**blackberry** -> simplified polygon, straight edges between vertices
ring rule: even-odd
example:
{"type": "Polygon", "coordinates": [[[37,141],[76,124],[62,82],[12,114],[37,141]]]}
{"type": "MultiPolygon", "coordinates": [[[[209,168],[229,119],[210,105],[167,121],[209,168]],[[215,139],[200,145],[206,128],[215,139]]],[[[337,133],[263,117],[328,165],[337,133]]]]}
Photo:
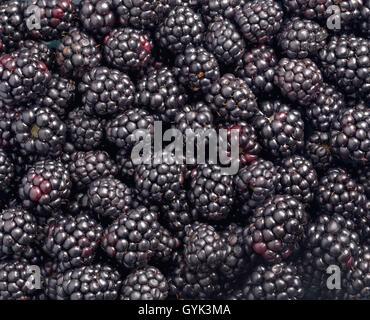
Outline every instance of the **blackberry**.
{"type": "Polygon", "coordinates": [[[196,222],[191,225],[186,226],[185,229],[186,235],[184,239],[184,258],[187,265],[190,269],[203,273],[205,272],[209,272],[218,268],[222,265],[226,258],[227,248],[226,241],[219,232],[217,232],[213,226],[203,223],[196,222]]]}
{"type": "Polygon", "coordinates": [[[370,100],[370,57],[370,41],[364,38],[344,34],[340,36],[333,36],[325,47],[319,51],[318,57],[324,74],[326,75],[329,80],[335,82],[342,91],[347,94],[357,93],[366,100],[370,100]]]}
{"type": "Polygon", "coordinates": [[[48,227],[47,236],[44,243],[43,248],[45,252],[58,262],[58,271],[64,272],[66,270],[80,267],[88,265],[92,262],[95,256],[101,240],[103,229],[99,224],[86,213],[81,213],[74,217],[70,215],[60,216],[50,222],[48,227]]]}
{"type": "Polygon", "coordinates": [[[85,33],[76,28],[71,28],[68,32],[61,40],[61,41],[56,49],[56,63],[60,73],[62,76],[80,79],[86,71],[100,65],[102,58],[99,46],[93,38],[85,33]]]}
{"type": "Polygon", "coordinates": [[[201,15],[193,11],[194,10],[187,6],[177,6],[172,9],[164,20],[159,26],[155,34],[156,39],[161,47],[169,49],[172,53],[178,54],[184,52],[187,46],[191,45],[194,46],[200,46],[203,40],[203,34],[206,29],[203,23],[201,15]]]}
{"type": "Polygon", "coordinates": [[[211,164],[200,164],[194,169],[192,171],[190,175],[190,188],[188,196],[190,202],[201,217],[211,221],[218,221],[227,218],[231,212],[231,208],[234,202],[235,190],[233,176],[223,173],[222,169],[219,165],[211,164]]]}
{"type": "Polygon", "coordinates": [[[327,172],[319,181],[319,186],[316,195],[316,199],[321,209],[323,209],[328,215],[336,213],[342,215],[348,219],[353,219],[361,214],[365,207],[366,201],[366,195],[363,186],[357,183],[345,170],[338,168],[330,168],[327,172]]]}
{"type": "Polygon", "coordinates": [[[280,49],[283,55],[289,58],[295,58],[302,59],[312,55],[317,55],[318,51],[325,46],[328,35],[327,31],[316,22],[306,19],[302,19],[298,17],[294,17],[285,21],[277,35],[278,46],[280,49]]]}
{"type": "Polygon", "coordinates": [[[105,229],[102,241],[102,247],[106,254],[111,258],[113,258],[119,263],[130,269],[143,267],[147,266],[150,260],[153,256],[158,246],[159,242],[156,236],[160,226],[157,220],[157,213],[143,206],[139,206],[135,209],[133,209],[121,215],[109,226],[105,229]]]}
{"type": "Polygon", "coordinates": [[[277,187],[277,193],[289,195],[293,196],[303,204],[309,206],[312,202],[314,198],[314,194],[318,186],[318,175],[311,162],[303,157],[298,155],[294,155],[283,159],[278,169],[279,177],[279,181],[277,187]]]}
{"type": "Polygon", "coordinates": [[[312,163],[315,169],[324,172],[332,166],[334,161],[332,153],[330,146],[330,134],[327,132],[314,131],[307,139],[306,144],[305,155],[312,163]]]}
{"type": "Polygon", "coordinates": [[[207,31],[205,34],[204,46],[209,52],[213,53],[220,63],[226,65],[230,65],[234,63],[240,59],[243,55],[245,51],[245,43],[242,37],[238,32],[236,28],[230,21],[226,19],[218,18],[216,21],[209,24],[207,31]]]}
{"type": "Polygon", "coordinates": [[[272,38],[279,30],[283,21],[283,11],[279,4],[273,0],[254,0],[250,2],[246,2],[242,4],[240,10],[236,10],[234,18],[242,33],[244,38],[251,43],[261,43],[270,42],[272,38]]]}
{"type": "Polygon", "coordinates": [[[75,99],[75,90],[76,88],[75,83],[73,80],[62,77],[55,73],[52,76],[50,81],[47,86],[46,90],[45,95],[38,97],[35,103],[40,106],[49,108],[54,112],[60,117],[64,117],[68,111],[70,107],[74,105],[75,99]]]}
{"type": "Polygon", "coordinates": [[[76,188],[81,190],[86,188],[91,182],[99,178],[109,177],[113,177],[117,174],[118,170],[117,166],[114,162],[110,157],[107,152],[103,151],[93,150],[95,151],[80,152],[76,152],[71,155],[71,158],[68,164],[68,169],[70,173],[71,180],[73,184],[76,188]]]}
{"type": "Polygon", "coordinates": [[[94,264],[89,266],[85,266],[69,270],[62,274],[58,275],[56,283],[57,300],[115,300],[119,297],[119,293],[122,283],[121,276],[117,270],[106,264],[94,264]]]}
{"type": "Polygon", "coordinates": [[[281,93],[291,101],[299,104],[303,106],[307,106],[315,100],[323,83],[322,75],[320,70],[313,61],[307,58],[303,59],[294,59],[282,58],[278,63],[274,79],[274,84],[280,89],[281,93]]]}
{"type": "Polygon", "coordinates": [[[80,93],[82,94],[82,100],[86,113],[91,115],[106,116],[125,110],[131,106],[134,100],[135,88],[130,78],[125,74],[118,70],[110,69],[106,67],[96,67],[91,69],[83,75],[82,80],[79,84],[78,88],[80,93]]]}
{"type": "Polygon", "coordinates": [[[264,204],[255,210],[249,220],[249,224],[244,231],[244,236],[246,249],[251,248],[264,259],[267,263],[279,263],[283,260],[286,260],[295,250],[304,236],[304,229],[308,221],[308,216],[304,209],[303,205],[296,199],[289,195],[275,195],[264,202],[264,204]]]}
{"type": "Polygon", "coordinates": [[[351,160],[360,164],[366,164],[370,159],[370,108],[363,109],[354,107],[356,108],[351,108],[341,113],[337,120],[332,124],[331,139],[331,147],[334,155],[343,160],[351,160]]]}
{"type": "Polygon", "coordinates": [[[192,90],[197,93],[200,89],[204,94],[211,89],[212,83],[217,82],[220,77],[220,71],[219,66],[215,57],[213,54],[207,51],[202,47],[188,46],[184,51],[184,53],[177,56],[175,60],[175,65],[174,72],[180,83],[192,90]]]}
{"type": "Polygon", "coordinates": [[[66,122],[67,130],[67,134],[69,139],[78,150],[82,150],[87,151],[97,149],[101,145],[104,140],[104,128],[101,120],[93,116],[86,115],[85,111],[82,109],[75,109],[68,114],[68,119],[66,122]]]}
{"type": "Polygon", "coordinates": [[[245,53],[239,61],[237,61],[237,66],[235,70],[236,75],[245,80],[247,84],[252,90],[256,94],[265,94],[271,93],[274,89],[274,83],[275,68],[278,61],[273,48],[266,45],[258,45],[245,52],[245,53]]]}
{"type": "Polygon", "coordinates": [[[156,237],[158,240],[158,246],[155,252],[155,256],[153,258],[153,264],[157,265],[164,266],[171,262],[171,261],[177,253],[177,249],[179,248],[181,243],[179,239],[175,237],[166,229],[161,225],[160,228],[157,232],[156,237]]]}
{"type": "Polygon", "coordinates": [[[311,104],[306,107],[305,111],[305,115],[314,129],[325,132],[329,131],[334,120],[339,116],[340,112],[344,109],[345,103],[344,96],[332,86],[324,83],[323,87],[320,87],[318,94],[315,100],[311,104]]]}
{"type": "Polygon", "coordinates": [[[262,205],[270,196],[274,195],[278,180],[278,173],[276,168],[272,162],[262,159],[258,159],[247,166],[240,169],[234,179],[236,192],[239,202],[243,203],[243,214],[250,214],[252,209],[253,210],[262,205]]]}
{"type": "Polygon", "coordinates": [[[70,176],[68,171],[60,161],[48,160],[43,160],[35,163],[28,169],[27,174],[23,177],[21,185],[19,187],[19,196],[22,201],[23,207],[27,209],[31,209],[34,208],[39,215],[48,215],[52,212],[60,209],[63,204],[67,202],[70,194],[71,186],[70,176]]]}
{"type": "Polygon", "coordinates": [[[302,149],[304,145],[304,124],[299,111],[293,109],[288,105],[278,100],[272,101],[266,101],[259,102],[259,108],[261,112],[254,118],[254,125],[261,139],[261,142],[264,148],[270,152],[273,156],[284,157],[290,156],[302,149]]]}
{"type": "Polygon", "coordinates": [[[9,188],[10,187],[12,183],[14,178],[15,172],[14,164],[13,163],[6,153],[5,153],[3,149],[0,149],[0,188],[1,190],[5,190],[9,188]]]}
{"type": "Polygon", "coordinates": [[[66,126],[53,111],[48,108],[35,107],[30,109],[23,111],[16,122],[12,124],[12,129],[15,133],[15,138],[21,149],[26,154],[34,154],[46,156],[56,157],[61,154],[66,135],[66,126]]]}
{"type": "Polygon", "coordinates": [[[16,53],[21,56],[24,55],[29,55],[33,57],[37,60],[43,62],[48,68],[52,68],[53,67],[54,59],[54,52],[44,43],[39,41],[31,40],[20,40],[17,45],[17,49],[16,53]]]}
{"type": "Polygon", "coordinates": [[[146,67],[151,57],[152,43],[150,38],[146,33],[127,27],[125,28],[115,29],[108,34],[104,41],[104,52],[106,61],[112,66],[124,72],[131,71],[136,72],[146,67]]]}
{"type": "Polygon", "coordinates": [[[133,195],[131,189],[122,182],[116,179],[110,178],[101,178],[92,182],[89,186],[87,193],[90,209],[97,215],[100,221],[103,218],[108,218],[109,220],[113,220],[119,217],[120,214],[128,211],[131,207],[133,195]]]}
{"type": "Polygon", "coordinates": [[[149,266],[143,269],[139,269],[134,272],[129,274],[123,282],[121,291],[120,300],[164,300],[167,298],[169,289],[167,280],[160,270],[154,267],[149,266]]]}
{"type": "Polygon", "coordinates": [[[11,208],[2,210],[0,217],[0,257],[9,256],[16,254],[21,256],[29,251],[29,248],[35,244],[35,241],[37,229],[36,225],[37,223],[35,217],[25,210],[20,207],[11,208]]]}
{"type": "Polygon", "coordinates": [[[50,82],[51,74],[44,63],[35,59],[35,57],[13,53],[14,54],[0,56],[0,94],[4,103],[8,105],[14,105],[26,103],[36,99],[37,96],[45,93],[47,84],[50,82]]]}
{"type": "Polygon", "coordinates": [[[224,74],[218,81],[213,83],[209,91],[205,96],[205,100],[209,105],[214,113],[217,116],[225,121],[231,121],[238,122],[238,121],[251,119],[256,113],[258,109],[257,100],[255,96],[244,80],[237,78],[232,74],[224,74]]]}
{"type": "Polygon", "coordinates": [[[313,261],[314,268],[325,271],[329,265],[338,265],[344,270],[352,267],[359,254],[359,235],[350,228],[349,228],[345,218],[338,215],[329,216],[325,214],[321,214],[316,221],[311,222],[307,227],[304,244],[306,252],[305,253],[311,261],[313,261]]]}
{"type": "Polygon", "coordinates": [[[137,87],[136,100],[135,98],[136,105],[143,107],[148,108],[161,115],[162,120],[168,122],[173,121],[178,110],[186,104],[188,97],[184,87],[180,84],[179,84],[171,71],[168,67],[162,67],[158,69],[151,70],[138,82],[137,87]]]}
{"type": "Polygon", "coordinates": [[[131,154],[122,149],[121,149],[117,152],[116,157],[115,159],[117,164],[119,175],[120,173],[121,178],[125,178],[125,179],[129,178],[133,178],[135,173],[135,164],[134,164],[132,159],[131,158],[131,154]]]}
{"type": "Polygon", "coordinates": [[[243,1],[241,0],[208,0],[204,1],[200,1],[202,6],[201,7],[201,12],[204,18],[207,22],[211,22],[212,20],[216,20],[218,17],[223,16],[230,20],[234,18],[236,12],[239,8],[243,1]]]}
{"type": "Polygon", "coordinates": [[[116,18],[112,0],[84,0],[80,2],[79,17],[84,29],[88,32],[95,35],[99,38],[102,38],[110,32],[114,27],[116,22],[116,18]]]}

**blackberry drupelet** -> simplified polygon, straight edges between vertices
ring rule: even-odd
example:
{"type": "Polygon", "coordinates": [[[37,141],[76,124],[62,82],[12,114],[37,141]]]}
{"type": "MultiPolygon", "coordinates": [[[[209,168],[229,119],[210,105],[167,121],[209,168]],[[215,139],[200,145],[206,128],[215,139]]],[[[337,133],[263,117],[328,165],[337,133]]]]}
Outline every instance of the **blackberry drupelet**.
{"type": "Polygon", "coordinates": [[[291,101],[303,106],[307,106],[315,100],[323,83],[321,71],[313,61],[307,58],[303,59],[294,59],[282,58],[278,63],[274,79],[274,83],[280,90],[283,96],[285,96],[291,101]]]}
{"type": "Polygon", "coordinates": [[[139,269],[129,274],[123,282],[120,296],[120,300],[166,300],[168,293],[169,288],[168,283],[165,277],[160,270],[151,266],[149,266],[143,269],[139,269]]]}
{"type": "Polygon", "coordinates": [[[33,154],[45,156],[56,157],[60,156],[65,142],[67,128],[65,124],[59,119],[58,115],[49,108],[33,107],[33,108],[23,111],[16,122],[12,124],[12,129],[15,134],[16,141],[19,145],[23,153],[28,154],[33,154]]]}
{"type": "Polygon", "coordinates": [[[209,24],[207,31],[205,34],[204,45],[209,52],[213,53],[220,63],[227,66],[232,64],[239,60],[243,55],[245,51],[245,43],[243,39],[239,33],[234,25],[229,20],[221,18],[217,18],[216,21],[209,24]]]}
{"type": "Polygon", "coordinates": [[[61,40],[61,41],[56,49],[56,63],[61,75],[69,78],[70,77],[77,79],[81,78],[85,72],[92,68],[100,65],[102,58],[99,46],[93,38],[84,32],[76,28],[71,28],[68,32],[61,40]]]}
{"type": "Polygon", "coordinates": [[[256,95],[263,94],[268,94],[272,92],[274,88],[274,83],[275,68],[278,61],[273,48],[266,45],[258,45],[246,51],[242,58],[238,62],[235,71],[236,75],[245,80],[248,85],[256,95]]]}
{"type": "Polygon", "coordinates": [[[163,121],[169,122],[173,121],[179,109],[183,107],[188,102],[188,96],[183,86],[177,82],[177,81],[169,67],[160,67],[162,68],[150,70],[142,79],[140,79],[137,85],[137,91],[135,101],[138,106],[150,109],[154,112],[160,115],[163,121]]]}
{"type": "Polygon", "coordinates": [[[177,56],[175,60],[175,65],[174,72],[180,83],[192,90],[192,91],[197,92],[200,90],[204,93],[210,90],[213,83],[218,81],[220,77],[220,71],[219,66],[215,57],[213,54],[207,51],[202,47],[188,46],[184,51],[184,53],[177,56]]]}
{"type": "Polygon", "coordinates": [[[69,270],[62,274],[58,275],[56,284],[57,300],[115,300],[119,297],[119,293],[122,283],[121,276],[117,270],[107,264],[93,264],[91,265],[69,270]]]}
{"type": "Polygon", "coordinates": [[[76,188],[80,190],[84,189],[89,186],[90,183],[98,178],[113,177],[118,173],[118,169],[114,161],[110,157],[106,151],[102,151],[94,150],[95,151],[79,152],[74,152],[71,156],[71,158],[68,164],[68,169],[70,173],[71,180],[73,184],[76,188]]]}
{"type": "Polygon", "coordinates": [[[283,11],[279,4],[273,0],[252,0],[254,1],[242,3],[240,10],[236,10],[234,19],[245,39],[252,43],[263,43],[270,42],[272,38],[279,30],[283,21],[283,11]]]}
{"type": "Polygon", "coordinates": [[[62,205],[66,203],[70,195],[71,185],[70,174],[63,164],[63,163],[58,160],[43,160],[35,163],[28,169],[27,174],[23,177],[22,182],[19,186],[19,196],[22,201],[23,207],[27,209],[34,209],[40,215],[49,215],[61,208],[62,205]]]}
{"type": "Polygon", "coordinates": [[[54,53],[48,46],[48,45],[43,42],[32,40],[22,40],[18,42],[16,54],[20,56],[25,55],[29,55],[33,57],[37,60],[43,62],[48,68],[52,68],[53,67],[54,59],[54,53]]]}
{"type": "Polygon", "coordinates": [[[190,189],[188,193],[189,201],[200,216],[210,221],[218,221],[227,218],[231,212],[232,206],[234,202],[235,192],[235,187],[232,175],[225,174],[220,166],[215,164],[200,164],[190,172],[190,189]]]}
{"type": "Polygon", "coordinates": [[[253,118],[256,114],[258,110],[257,100],[252,91],[244,80],[237,78],[232,74],[224,74],[218,81],[213,83],[205,96],[205,100],[209,105],[216,116],[224,121],[229,121],[236,122],[253,118]]]}
{"type": "Polygon", "coordinates": [[[97,216],[99,220],[106,218],[111,221],[119,217],[120,214],[128,212],[132,205],[133,197],[132,190],[120,180],[112,178],[101,178],[92,182],[89,186],[87,193],[90,208],[97,216]]]}
{"type": "Polygon", "coordinates": [[[270,152],[273,156],[284,157],[290,156],[304,148],[304,124],[299,111],[293,109],[288,105],[278,100],[272,101],[259,101],[259,108],[261,112],[254,118],[254,125],[261,139],[261,143],[266,150],[270,152]]]}
{"type": "Polygon", "coordinates": [[[289,58],[295,58],[302,59],[311,56],[316,56],[319,50],[325,46],[328,33],[325,28],[322,27],[317,23],[313,21],[296,17],[294,17],[285,21],[277,35],[277,44],[281,51],[281,54],[289,58]]]}
{"type": "Polygon", "coordinates": [[[206,29],[202,19],[201,15],[193,11],[190,7],[184,6],[177,6],[172,9],[164,20],[159,26],[155,34],[156,39],[161,46],[168,49],[176,55],[185,51],[186,47],[190,45],[197,46],[201,45],[203,40],[203,35],[206,29]]]}
{"type": "Polygon", "coordinates": [[[294,155],[283,159],[278,169],[279,179],[277,187],[277,193],[281,194],[290,195],[294,197],[304,205],[309,206],[312,204],[314,198],[314,194],[319,184],[318,181],[318,175],[311,162],[302,156],[294,155]]]}
{"type": "Polygon", "coordinates": [[[15,170],[13,162],[11,160],[2,148],[0,148],[0,189],[3,190],[7,190],[11,185],[14,179],[15,174],[15,170]]]}
{"type": "Polygon", "coordinates": [[[104,116],[108,116],[127,109],[131,107],[134,100],[135,88],[130,78],[125,74],[118,70],[110,69],[106,67],[96,67],[91,69],[83,75],[82,80],[79,84],[78,89],[82,96],[82,100],[86,113],[90,115],[104,116]]]}
{"type": "Polygon", "coordinates": [[[127,27],[123,28],[115,29],[108,34],[104,41],[104,52],[106,61],[112,66],[124,72],[131,71],[136,72],[146,67],[151,57],[152,44],[151,40],[147,34],[141,31],[127,27]]]}
{"type": "Polygon", "coordinates": [[[332,153],[330,146],[330,134],[327,132],[314,131],[306,140],[305,155],[312,163],[315,169],[324,172],[328,170],[333,164],[334,159],[332,153]]]}
{"type": "Polygon", "coordinates": [[[150,260],[154,255],[159,243],[157,236],[160,226],[157,220],[158,213],[143,206],[138,206],[138,207],[127,212],[121,215],[109,226],[105,229],[102,241],[102,248],[110,258],[114,258],[117,262],[130,269],[145,267],[147,266],[150,260]]]}
{"type": "Polygon", "coordinates": [[[57,217],[49,222],[46,239],[43,245],[44,251],[54,259],[58,264],[58,271],[63,272],[67,270],[84,266],[90,265],[94,258],[102,237],[103,229],[99,223],[97,222],[86,213],[81,213],[76,216],[67,215],[57,217]]]}
{"type": "Polygon", "coordinates": [[[251,248],[258,254],[268,263],[279,263],[289,257],[297,247],[304,236],[305,227],[308,222],[308,216],[304,209],[303,205],[296,199],[289,195],[275,195],[264,202],[264,204],[255,210],[249,220],[249,225],[245,228],[244,233],[245,245],[246,249],[251,248]]]}
{"type": "Polygon", "coordinates": [[[241,0],[206,0],[204,1],[200,1],[201,7],[201,12],[204,20],[208,22],[215,20],[221,16],[223,16],[228,19],[232,20],[234,17],[237,10],[239,10],[239,6],[244,2],[241,0]]]}

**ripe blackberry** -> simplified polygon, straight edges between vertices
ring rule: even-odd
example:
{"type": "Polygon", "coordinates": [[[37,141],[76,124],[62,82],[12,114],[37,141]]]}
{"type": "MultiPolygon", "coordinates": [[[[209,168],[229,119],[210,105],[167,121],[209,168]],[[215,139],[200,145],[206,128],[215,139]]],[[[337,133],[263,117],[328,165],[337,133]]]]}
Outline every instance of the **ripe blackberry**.
{"type": "Polygon", "coordinates": [[[223,238],[221,234],[217,232],[213,226],[203,223],[196,222],[191,225],[186,226],[185,229],[186,235],[184,239],[184,258],[187,265],[190,269],[203,273],[204,272],[209,272],[218,268],[224,263],[226,257],[227,249],[225,238],[223,238]]]}
{"type": "Polygon", "coordinates": [[[34,216],[20,207],[15,207],[2,210],[0,217],[0,258],[7,256],[11,256],[15,254],[21,256],[29,251],[29,248],[35,244],[35,241],[37,229],[36,225],[37,223],[34,216]]]}
{"type": "Polygon", "coordinates": [[[119,263],[130,269],[145,267],[153,256],[158,246],[158,240],[156,235],[160,227],[159,223],[157,221],[157,213],[143,206],[140,206],[122,215],[109,226],[105,229],[102,241],[102,248],[109,257],[113,258],[119,263]]]}
{"type": "Polygon", "coordinates": [[[279,263],[289,257],[297,247],[299,243],[303,238],[304,234],[304,229],[308,221],[308,216],[304,209],[302,204],[296,199],[289,195],[275,195],[264,202],[264,204],[255,210],[249,220],[249,224],[245,229],[244,234],[246,250],[251,248],[269,263],[279,263]]]}
{"type": "Polygon", "coordinates": [[[36,6],[40,13],[39,27],[29,30],[31,37],[48,41],[58,39],[60,39],[71,27],[76,25],[77,21],[76,6],[72,0],[28,0],[25,5],[24,18],[25,20],[29,19],[31,21],[33,20],[34,10],[26,10],[32,6],[36,6]]]}
{"type": "Polygon", "coordinates": [[[240,10],[236,10],[234,18],[242,33],[244,38],[251,43],[261,43],[270,42],[274,34],[276,34],[279,30],[283,21],[283,11],[279,4],[273,0],[254,0],[250,2],[246,2],[242,4],[240,10]]]}
{"type": "Polygon", "coordinates": [[[13,162],[10,159],[3,149],[0,148],[0,190],[4,190],[8,189],[13,181],[15,173],[15,170],[13,162]]]}
{"type": "Polygon", "coordinates": [[[280,90],[283,95],[293,102],[295,102],[303,106],[307,106],[315,100],[323,83],[322,75],[320,70],[313,61],[307,58],[303,59],[294,59],[282,58],[278,63],[274,79],[274,83],[280,90]]]}
{"type": "Polygon", "coordinates": [[[208,22],[215,20],[221,16],[223,16],[228,19],[233,19],[237,10],[238,10],[243,1],[241,0],[208,0],[204,1],[200,0],[201,7],[201,11],[203,18],[208,22]]]}
{"type": "Polygon", "coordinates": [[[343,160],[351,160],[360,164],[364,164],[370,161],[370,108],[363,109],[357,107],[351,108],[341,113],[337,120],[332,124],[331,139],[331,147],[334,155],[343,160]]]}
{"type": "Polygon", "coordinates": [[[114,27],[116,22],[116,18],[112,0],[83,0],[80,4],[79,14],[79,18],[82,23],[84,29],[88,32],[98,37],[98,38],[103,37],[109,33],[114,27]]]}
{"type": "Polygon", "coordinates": [[[43,42],[31,40],[22,40],[17,43],[17,49],[16,53],[21,56],[24,55],[28,55],[33,57],[37,60],[43,62],[48,68],[52,68],[53,67],[54,59],[54,52],[43,42]]]}
{"type": "Polygon", "coordinates": [[[171,71],[168,67],[160,67],[162,68],[150,70],[142,79],[140,79],[137,85],[137,90],[135,102],[138,106],[151,109],[156,113],[160,114],[163,121],[169,122],[173,121],[179,109],[185,105],[188,99],[188,96],[183,86],[179,84],[171,71]]]}
{"type": "Polygon", "coordinates": [[[315,169],[324,172],[332,166],[334,161],[331,150],[330,145],[330,134],[327,132],[314,131],[307,139],[306,142],[305,156],[311,161],[315,169]]]}
{"type": "Polygon", "coordinates": [[[133,195],[131,189],[119,180],[111,178],[101,178],[96,180],[91,183],[87,192],[88,199],[90,208],[97,216],[100,220],[103,218],[107,218],[111,220],[118,218],[121,213],[124,213],[131,209],[132,199],[133,195]]]}
{"type": "Polygon", "coordinates": [[[236,28],[228,19],[218,18],[216,21],[209,24],[207,31],[205,34],[204,46],[209,52],[213,53],[220,63],[224,65],[230,65],[234,63],[240,59],[243,55],[245,50],[245,43],[242,37],[238,32],[236,28]]]}
{"type": "Polygon", "coordinates": [[[123,28],[115,29],[108,34],[104,41],[104,52],[106,61],[112,66],[124,72],[131,71],[136,72],[146,67],[151,57],[152,43],[150,38],[146,33],[127,27],[123,28]]]}
{"type": "Polygon", "coordinates": [[[325,214],[321,214],[316,221],[311,222],[307,227],[304,244],[306,252],[305,253],[312,262],[316,269],[325,271],[329,265],[339,265],[343,270],[351,268],[358,256],[359,250],[359,238],[358,234],[349,228],[345,218],[338,215],[329,216],[325,214]]]}
{"type": "Polygon", "coordinates": [[[68,169],[70,173],[71,180],[74,186],[81,190],[86,188],[91,182],[99,178],[109,177],[113,177],[117,174],[118,170],[116,165],[110,157],[107,152],[103,151],[95,151],[80,152],[76,152],[71,155],[71,158],[68,164],[68,169]]]}
{"type": "Polygon", "coordinates": [[[48,215],[52,212],[58,210],[66,202],[69,197],[71,188],[71,184],[69,172],[59,160],[45,160],[34,163],[23,178],[19,188],[19,196],[22,201],[23,207],[27,209],[31,209],[34,208],[39,215],[48,215]]]}
{"type": "Polygon", "coordinates": [[[215,57],[213,54],[207,51],[202,47],[198,47],[188,46],[184,51],[184,53],[177,56],[175,60],[175,66],[174,71],[175,75],[182,84],[195,92],[200,90],[204,93],[210,90],[213,83],[218,81],[220,74],[219,66],[215,57]]]}
{"type": "Polygon", "coordinates": [[[16,53],[0,56],[0,94],[4,103],[9,106],[14,105],[23,104],[35,100],[38,95],[42,95],[45,93],[47,84],[50,82],[51,74],[44,63],[35,59],[36,58],[28,55],[19,55],[16,53]]]}
{"type": "Polygon", "coordinates": [[[47,86],[46,90],[45,95],[38,97],[35,103],[40,106],[49,108],[54,112],[60,117],[64,117],[68,111],[75,101],[75,90],[76,88],[74,80],[63,78],[59,74],[53,73],[50,81],[47,86]]]}
{"type": "Polygon", "coordinates": [[[234,178],[236,193],[239,200],[243,205],[243,214],[250,214],[252,209],[253,210],[262,205],[266,200],[268,198],[274,194],[278,181],[278,175],[276,167],[274,166],[272,162],[262,159],[258,159],[250,164],[251,165],[242,168],[234,178]]]}
{"type": "Polygon", "coordinates": [[[7,52],[16,48],[19,41],[23,40],[25,37],[26,26],[23,14],[24,6],[24,2],[17,0],[8,0],[10,1],[5,1],[0,4],[0,52],[7,52]]]}
{"type": "Polygon", "coordinates": [[[165,277],[160,270],[154,267],[149,266],[143,269],[139,269],[129,274],[123,282],[121,291],[120,300],[166,300],[168,293],[169,288],[168,283],[165,277]]]}
{"type": "Polygon", "coordinates": [[[237,66],[235,70],[236,75],[243,79],[256,95],[260,94],[271,93],[274,88],[274,82],[275,68],[278,61],[274,51],[271,47],[264,45],[259,45],[246,51],[242,58],[237,62],[237,66]]]}
{"type": "Polygon", "coordinates": [[[104,128],[101,120],[93,116],[86,115],[85,111],[82,109],[75,109],[68,114],[68,120],[66,121],[67,131],[67,135],[69,139],[78,150],[82,150],[87,151],[96,149],[100,146],[104,139],[104,128]]]}
{"type": "Polygon", "coordinates": [[[69,78],[70,77],[80,79],[87,70],[100,65],[102,58],[99,46],[93,38],[85,33],[76,28],[71,28],[68,32],[62,39],[56,50],[56,60],[57,66],[61,75],[69,78]]]}
{"type": "Polygon", "coordinates": [[[81,213],[74,217],[70,215],[60,216],[51,220],[48,227],[47,234],[43,247],[46,253],[58,262],[58,271],[64,272],[66,270],[80,267],[88,265],[92,262],[95,256],[101,240],[103,229],[99,224],[86,213],[81,213]]]}
{"type": "Polygon", "coordinates": [[[361,215],[365,207],[366,201],[366,195],[363,186],[357,183],[345,170],[338,168],[332,168],[327,171],[326,175],[321,178],[319,182],[319,186],[316,195],[316,199],[321,209],[329,215],[331,214],[338,213],[348,219],[353,219],[357,216],[361,215]]]}
{"type": "Polygon", "coordinates": [[[62,274],[58,275],[56,284],[57,296],[57,300],[115,300],[118,298],[120,289],[122,284],[121,276],[117,270],[106,264],[94,264],[89,266],[85,266],[69,270],[62,274]]]}
{"type": "Polygon", "coordinates": [[[35,107],[30,109],[23,111],[16,122],[12,124],[12,130],[14,131],[16,140],[24,154],[35,154],[44,156],[48,155],[55,158],[61,154],[66,135],[66,126],[53,111],[48,108],[35,107]]]}
{"type": "Polygon", "coordinates": [[[195,12],[189,6],[177,6],[172,9],[164,20],[159,26],[155,34],[156,39],[161,46],[161,47],[169,49],[172,53],[178,54],[184,52],[187,46],[191,45],[194,46],[200,46],[203,40],[203,35],[206,29],[203,23],[201,15],[195,12]]]}
{"type": "Polygon", "coordinates": [[[201,217],[211,221],[218,221],[227,218],[231,211],[233,203],[234,203],[235,189],[234,183],[232,175],[224,174],[221,167],[219,165],[209,164],[202,164],[193,169],[190,175],[190,188],[188,196],[190,202],[201,217]]]}
{"type": "Polygon", "coordinates": [[[340,36],[333,36],[325,47],[319,51],[318,57],[324,73],[328,79],[336,83],[339,88],[346,94],[358,93],[366,100],[370,101],[370,57],[370,41],[364,38],[344,34],[340,36]]]}
{"type": "Polygon", "coordinates": [[[125,150],[121,149],[120,148],[116,154],[116,158],[115,159],[117,164],[118,170],[120,177],[125,179],[132,178],[134,177],[135,171],[135,165],[132,160],[130,152],[126,152],[125,150]]]}
{"type": "Polygon", "coordinates": [[[317,55],[318,51],[325,46],[328,35],[327,31],[317,23],[313,21],[296,17],[294,17],[285,21],[277,35],[277,44],[281,51],[281,54],[289,58],[296,58],[301,59],[309,57],[307,56],[317,55]]]}
{"type": "Polygon", "coordinates": [[[224,74],[218,81],[213,83],[205,97],[205,101],[208,103],[215,115],[225,121],[229,121],[238,122],[238,121],[251,119],[255,115],[258,110],[257,100],[255,96],[244,80],[237,78],[232,74],[224,74]]]}
{"type": "Polygon", "coordinates": [[[310,206],[314,197],[314,193],[318,186],[318,178],[317,173],[310,161],[299,155],[295,155],[283,159],[278,169],[279,179],[277,187],[277,193],[284,194],[288,194],[294,197],[304,205],[310,206]]]}
{"type": "Polygon", "coordinates": [[[264,148],[270,152],[273,156],[284,157],[290,156],[302,149],[304,145],[304,124],[299,111],[293,109],[288,105],[278,100],[272,101],[266,101],[259,102],[259,108],[261,112],[254,118],[254,125],[261,139],[261,142],[264,148]]]}
{"type": "Polygon", "coordinates": [[[135,88],[130,78],[125,74],[118,70],[110,69],[106,67],[96,67],[91,69],[83,75],[82,80],[79,84],[78,88],[80,93],[82,94],[82,100],[86,113],[90,115],[106,116],[114,114],[120,111],[124,111],[131,106],[134,100],[135,88]]]}

